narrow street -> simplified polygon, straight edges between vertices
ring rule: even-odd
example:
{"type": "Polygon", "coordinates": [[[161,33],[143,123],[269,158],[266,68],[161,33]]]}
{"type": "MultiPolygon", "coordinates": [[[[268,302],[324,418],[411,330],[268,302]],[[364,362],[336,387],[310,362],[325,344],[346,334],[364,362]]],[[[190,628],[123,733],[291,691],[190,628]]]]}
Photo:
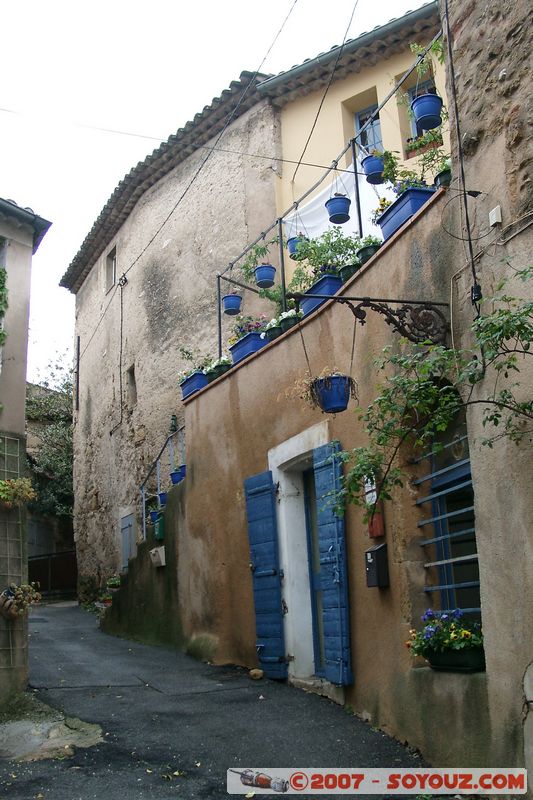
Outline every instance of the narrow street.
{"type": "Polygon", "coordinates": [[[27,763],[0,762],[0,796],[18,800],[62,800],[172,798],[226,798],[226,772],[227,768],[320,767],[377,767],[420,766],[420,760],[391,739],[328,700],[270,680],[252,681],[244,669],[206,665],[178,652],[111,637],[99,631],[96,616],[75,605],[38,607],[30,618],[30,685],[39,699],[73,717],[102,726],[103,743],[77,751],[74,756],[27,763]]]}

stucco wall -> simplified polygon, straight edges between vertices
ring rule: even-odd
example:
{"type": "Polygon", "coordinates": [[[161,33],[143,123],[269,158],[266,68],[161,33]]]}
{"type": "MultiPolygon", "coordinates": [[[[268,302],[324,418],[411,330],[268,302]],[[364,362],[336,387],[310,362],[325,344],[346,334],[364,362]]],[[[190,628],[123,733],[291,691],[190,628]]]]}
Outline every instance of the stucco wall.
{"type": "MultiPolygon", "coordinates": [[[[209,632],[218,643],[216,659],[255,664],[255,625],[242,480],[268,468],[268,451],[322,421],[326,424],[329,439],[339,439],[345,449],[366,444],[353,408],[331,419],[287,396],[297,379],[305,374],[306,365],[300,332],[293,330],[187,402],[185,416],[188,434],[184,529],[179,538],[187,542],[186,550],[180,549],[179,570],[191,579],[180,586],[184,635],[209,632]]],[[[496,763],[491,750],[485,675],[442,676],[424,667],[414,670],[404,642],[427,602],[422,590],[424,582],[423,555],[416,523],[422,513],[415,507],[416,492],[407,485],[384,510],[389,552],[390,589],[379,590],[366,587],[364,551],[373,544],[359,510],[348,509],[346,524],[354,685],[346,689],[345,702],[376,725],[422,749],[426,757],[444,764],[460,763],[467,745],[471,764],[496,763]],[[435,720],[440,719],[440,733],[436,729],[435,720]]],[[[381,296],[385,287],[399,297],[447,302],[449,294],[448,238],[439,225],[447,195],[439,195],[403,233],[389,242],[345,288],[346,295],[381,296]]],[[[319,374],[327,364],[348,371],[353,323],[349,309],[330,304],[301,326],[313,374],[319,374]]],[[[367,325],[357,331],[353,374],[358,383],[359,403],[364,407],[373,399],[379,377],[373,362],[384,346],[398,341],[380,316],[369,314],[367,325]]],[[[280,563],[288,576],[291,564],[280,563]]]]}
{"type": "MultiPolygon", "coordinates": [[[[472,0],[466,3],[455,0],[449,4],[461,138],[463,144],[466,186],[483,193],[469,202],[477,275],[485,297],[490,297],[502,277],[512,278],[515,270],[531,263],[533,192],[531,176],[533,105],[530,89],[531,45],[530,4],[524,0],[505,6],[472,0]],[[487,213],[497,205],[501,207],[502,225],[490,231],[487,213]]],[[[518,447],[502,439],[492,449],[475,447],[471,451],[475,485],[483,621],[486,640],[489,709],[492,723],[498,726],[502,751],[512,750],[516,762],[523,762],[522,725],[527,709],[522,681],[527,668],[533,660],[533,586],[531,581],[533,500],[530,487],[533,467],[532,438],[529,434],[518,447]]],[[[473,312],[468,297],[473,278],[465,257],[465,244],[458,240],[449,247],[458,272],[451,284],[456,301],[457,330],[464,332],[473,312]]],[[[533,391],[533,371],[527,357],[519,360],[522,397],[530,399],[533,391]]],[[[471,438],[478,443],[486,436],[478,409],[469,412],[468,421],[471,438]]],[[[507,294],[531,299],[532,286],[513,279],[506,288],[507,294]]],[[[495,374],[490,371],[474,399],[480,399],[494,384],[495,374]]],[[[454,159],[457,165],[458,144],[453,113],[450,121],[454,159]]],[[[458,345],[469,343],[467,337],[459,336],[458,345]]],[[[531,732],[524,748],[531,750],[531,732]]],[[[448,65],[448,95],[452,83],[448,65]]],[[[531,730],[529,718],[525,730],[531,730]]]]}
{"type": "MultiPolygon", "coordinates": [[[[274,183],[277,179],[269,161],[247,158],[242,153],[278,153],[278,132],[276,120],[267,102],[262,102],[231,124],[220,145],[227,152],[213,153],[184,199],[150,247],[127,275],[127,284],[105,294],[105,264],[107,252],[117,246],[117,278],[129,268],[171,210],[199,168],[207,152],[200,149],[146,192],[83,284],[76,298],[76,335],[80,337],[80,411],[75,414],[74,455],[76,541],[82,589],[98,584],[119,566],[119,513],[133,512],[138,502],[138,488],[166,437],[172,413],[181,417],[177,372],[185,366],[179,354],[180,345],[216,355],[216,273],[275,218],[274,183]],[[135,367],[136,402],[129,389],[127,370],[135,367]],[[122,366],[120,370],[121,312],[122,298],[122,366]],[[122,414],[120,400],[120,373],[122,377],[122,414]]],[[[253,302],[247,301],[245,311],[255,308],[253,302]]]]}
{"type": "Polygon", "coordinates": [[[4,320],[4,327],[7,337],[2,349],[2,365],[0,373],[0,403],[4,406],[0,411],[0,430],[11,433],[25,435],[25,407],[26,373],[30,292],[31,268],[33,232],[25,227],[13,224],[3,219],[0,223],[0,236],[7,239],[5,250],[5,267],[7,271],[8,308],[4,320]]]}

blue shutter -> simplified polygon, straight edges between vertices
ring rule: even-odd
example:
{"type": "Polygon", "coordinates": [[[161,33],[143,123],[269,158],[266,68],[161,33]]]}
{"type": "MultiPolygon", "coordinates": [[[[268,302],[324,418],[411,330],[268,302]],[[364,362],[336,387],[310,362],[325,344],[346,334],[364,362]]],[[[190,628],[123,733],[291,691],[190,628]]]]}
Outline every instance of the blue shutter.
{"type": "Polygon", "coordinates": [[[256,646],[260,665],[267,677],[274,678],[287,678],[287,664],[285,660],[281,584],[278,555],[275,488],[272,479],[272,473],[268,471],[248,478],[244,481],[247,515],[256,622],[256,646]]]}
{"type": "Polygon", "coordinates": [[[334,454],[339,450],[339,444],[333,442],[313,450],[313,457],[317,506],[318,535],[320,552],[325,660],[325,678],[337,685],[347,685],[353,683],[351,667],[350,633],[344,519],[335,514],[334,509],[336,502],[334,494],[340,487],[341,475],[341,462],[334,454]]]}

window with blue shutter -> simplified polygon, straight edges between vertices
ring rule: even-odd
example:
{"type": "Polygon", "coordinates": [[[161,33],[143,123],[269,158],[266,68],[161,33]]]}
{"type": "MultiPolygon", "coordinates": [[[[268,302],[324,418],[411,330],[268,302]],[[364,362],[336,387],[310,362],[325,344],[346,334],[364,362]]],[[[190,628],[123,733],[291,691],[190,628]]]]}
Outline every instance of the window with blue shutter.
{"type": "Polygon", "coordinates": [[[284,640],[280,569],[279,569],[275,490],[271,472],[268,471],[248,478],[244,482],[250,553],[256,621],[256,645],[260,666],[268,678],[287,678],[287,667],[284,640]]]}
{"type": "Polygon", "coordinates": [[[337,685],[347,685],[352,683],[348,589],[344,518],[339,517],[335,512],[335,495],[340,487],[342,472],[342,466],[337,454],[340,448],[338,443],[333,442],[313,450],[313,461],[316,497],[316,507],[320,569],[322,620],[324,651],[323,673],[326,679],[337,685]]]}

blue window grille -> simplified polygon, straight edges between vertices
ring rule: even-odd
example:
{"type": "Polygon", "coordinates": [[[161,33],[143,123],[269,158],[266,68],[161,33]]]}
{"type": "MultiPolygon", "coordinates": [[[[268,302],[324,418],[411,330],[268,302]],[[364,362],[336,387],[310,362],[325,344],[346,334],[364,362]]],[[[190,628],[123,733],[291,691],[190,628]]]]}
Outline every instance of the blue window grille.
{"type": "Polygon", "coordinates": [[[383,146],[379,116],[377,115],[361,134],[361,130],[365,124],[369,121],[373,113],[377,110],[378,106],[374,105],[355,114],[356,143],[364,148],[368,151],[376,150],[383,151],[383,146]]]}
{"type": "Polygon", "coordinates": [[[425,513],[418,525],[425,536],[420,544],[425,554],[426,583],[424,590],[429,599],[428,605],[446,612],[460,607],[464,612],[476,617],[480,616],[480,586],[474,512],[474,496],[465,423],[463,419],[452,431],[447,433],[439,449],[420,460],[428,466],[428,472],[414,482],[420,488],[420,496],[416,502],[425,513]]]}

